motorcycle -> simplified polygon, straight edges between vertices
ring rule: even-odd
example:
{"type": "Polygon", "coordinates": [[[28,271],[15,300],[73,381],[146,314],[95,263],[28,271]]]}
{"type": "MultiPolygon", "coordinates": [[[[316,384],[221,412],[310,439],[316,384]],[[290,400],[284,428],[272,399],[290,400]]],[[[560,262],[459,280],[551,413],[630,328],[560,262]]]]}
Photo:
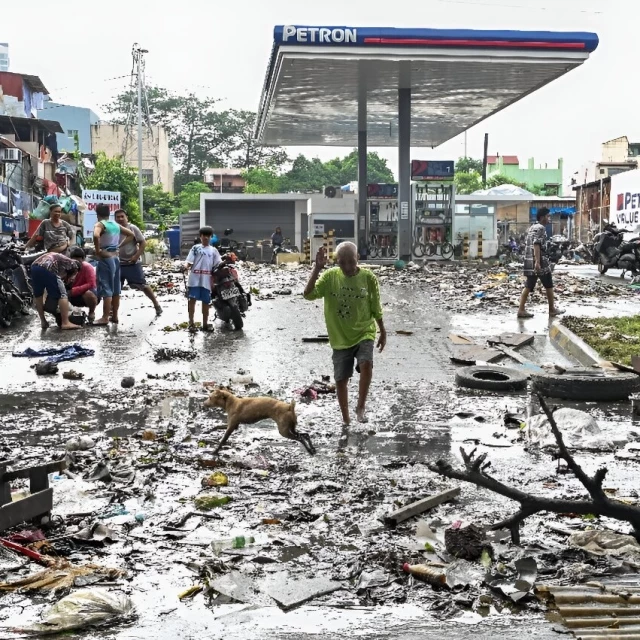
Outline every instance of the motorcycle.
{"type": "Polygon", "coordinates": [[[34,255],[32,259],[22,254],[19,249],[12,241],[0,246],[0,326],[9,327],[15,315],[29,315],[34,298],[30,278],[30,264],[42,253],[34,255]]]}
{"type": "Polygon", "coordinates": [[[233,266],[236,256],[232,253],[226,253],[223,257],[221,262],[212,272],[212,304],[216,313],[216,317],[226,323],[233,325],[235,331],[243,329],[245,314],[251,304],[250,294],[246,294],[240,283],[237,271],[233,266]]]}
{"type": "Polygon", "coordinates": [[[233,233],[233,229],[225,229],[223,237],[219,242],[216,247],[221,256],[231,253],[235,254],[240,260],[246,260],[246,249],[244,243],[239,243],[234,239],[230,237],[233,233]]]}
{"type": "Polygon", "coordinates": [[[554,235],[549,240],[547,244],[547,255],[551,263],[557,264],[561,258],[573,258],[573,251],[571,247],[571,242],[564,235],[554,235]]]}
{"type": "Polygon", "coordinates": [[[609,269],[616,268],[622,270],[621,278],[628,272],[632,273],[634,283],[640,275],[640,237],[634,237],[628,241],[624,241],[624,234],[630,231],[623,229],[618,229],[613,225],[606,225],[603,231],[594,238],[594,253],[598,266],[598,270],[603,276],[609,269]]]}

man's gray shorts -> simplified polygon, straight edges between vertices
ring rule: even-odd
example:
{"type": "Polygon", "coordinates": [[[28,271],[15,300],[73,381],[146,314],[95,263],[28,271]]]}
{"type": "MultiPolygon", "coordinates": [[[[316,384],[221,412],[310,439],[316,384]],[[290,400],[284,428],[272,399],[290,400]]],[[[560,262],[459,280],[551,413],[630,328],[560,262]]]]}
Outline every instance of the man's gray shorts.
{"type": "Polygon", "coordinates": [[[350,348],[342,350],[333,350],[334,379],[337,382],[350,379],[353,375],[354,371],[354,362],[357,361],[358,365],[364,362],[373,362],[374,340],[366,340],[350,348]]]}

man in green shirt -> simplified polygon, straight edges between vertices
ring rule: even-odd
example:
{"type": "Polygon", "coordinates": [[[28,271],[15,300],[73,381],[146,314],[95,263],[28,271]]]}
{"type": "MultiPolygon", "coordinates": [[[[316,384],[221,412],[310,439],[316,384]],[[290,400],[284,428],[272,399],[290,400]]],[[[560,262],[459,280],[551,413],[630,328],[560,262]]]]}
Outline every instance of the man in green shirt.
{"type": "Polygon", "coordinates": [[[339,403],[344,423],[350,424],[348,397],[348,383],[353,374],[355,360],[360,374],[359,395],[356,415],[359,422],[366,422],[366,402],[372,377],[374,344],[376,337],[376,322],[381,334],[377,345],[381,353],[386,345],[386,332],[383,321],[378,282],[374,274],[369,270],[359,268],[357,247],[353,243],[343,242],[338,247],[336,253],[337,268],[329,269],[319,276],[327,261],[323,248],[318,252],[312,273],[304,292],[305,299],[310,300],[324,299],[324,311],[329,341],[333,351],[334,375],[339,403]]]}

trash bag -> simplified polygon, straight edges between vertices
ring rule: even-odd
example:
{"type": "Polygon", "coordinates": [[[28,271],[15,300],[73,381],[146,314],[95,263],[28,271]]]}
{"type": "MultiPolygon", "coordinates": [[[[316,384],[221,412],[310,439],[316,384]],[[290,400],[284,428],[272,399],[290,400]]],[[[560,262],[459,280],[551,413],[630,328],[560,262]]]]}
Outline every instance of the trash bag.
{"type": "Polygon", "coordinates": [[[50,204],[43,199],[30,215],[31,219],[43,220],[48,218],[50,210],[50,204]]]}
{"type": "Polygon", "coordinates": [[[113,593],[99,589],[79,591],[69,595],[59,601],[43,614],[42,623],[30,627],[27,631],[50,634],[61,633],[90,626],[106,623],[110,624],[132,619],[135,615],[135,609],[130,599],[126,595],[113,593]]]}
{"type": "Polygon", "coordinates": [[[636,562],[640,559],[640,546],[634,537],[609,531],[601,531],[593,530],[573,534],[569,539],[569,544],[573,546],[598,556],[611,556],[624,557],[632,560],[636,562]]]}

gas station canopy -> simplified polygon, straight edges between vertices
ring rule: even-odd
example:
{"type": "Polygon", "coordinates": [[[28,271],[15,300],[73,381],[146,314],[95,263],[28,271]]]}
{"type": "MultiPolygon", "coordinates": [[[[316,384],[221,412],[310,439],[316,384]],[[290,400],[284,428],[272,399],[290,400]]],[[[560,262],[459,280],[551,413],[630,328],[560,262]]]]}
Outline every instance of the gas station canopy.
{"type": "Polygon", "coordinates": [[[362,108],[366,104],[366,128],[369,147],[398,146],[398,90],[411,89],[411,117],[410,138],[412,146],[435,147],[584,63],[599,44],[597,34],[586,33],[370,28],[279,26],[275,28],[273,47],[259,109],[255,136],[264,145],[357,146],[360,108],[360,131],[363,124],[362,108]]]}

